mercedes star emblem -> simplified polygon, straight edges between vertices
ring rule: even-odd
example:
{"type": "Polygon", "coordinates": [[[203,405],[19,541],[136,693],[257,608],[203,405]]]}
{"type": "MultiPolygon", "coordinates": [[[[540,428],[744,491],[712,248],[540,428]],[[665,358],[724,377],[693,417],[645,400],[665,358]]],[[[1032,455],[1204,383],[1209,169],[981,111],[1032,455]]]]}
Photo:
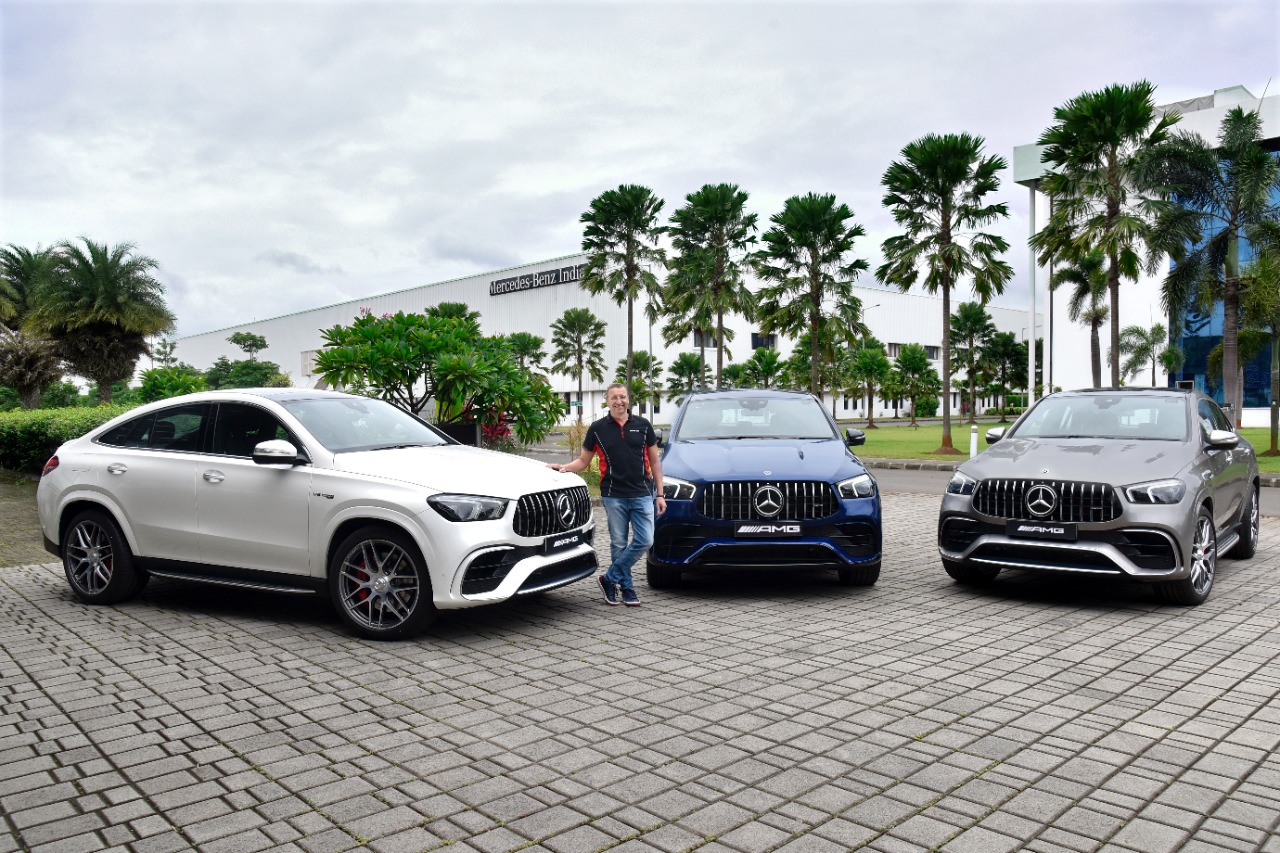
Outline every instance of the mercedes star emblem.
{"type": "Polygon", "coordinates": [[[1056,506],[1058,496],[1052,486],[1045,484],[1035,484],[1028,489],[1025,500],[1028,511],[1037,518],[1044,518],[1051,514],[1056,506]]]}
{"type": "Polygon", "coordinates": [[[783,494],[775,485],[764,485],[756,489],[753,496],[753,503],[756,510],[762,517],[769,518],[777,517],[783,508],[783,494]]]}
{"type": "Polygon", "coordinates": [[[563,528],[567,529],[572,526],[575,514],[573,506],[568,493],[562,493],[556,497],[555,503],[560,522],[563,528]]]}

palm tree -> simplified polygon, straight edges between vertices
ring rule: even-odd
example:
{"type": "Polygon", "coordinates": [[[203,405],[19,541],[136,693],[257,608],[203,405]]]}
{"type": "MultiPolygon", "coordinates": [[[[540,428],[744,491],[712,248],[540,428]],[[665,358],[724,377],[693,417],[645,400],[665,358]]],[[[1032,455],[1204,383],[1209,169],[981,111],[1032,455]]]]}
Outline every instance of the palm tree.
{"type": "Polygon", "coordinates": [[[867,428],[872,429],[877,428],[874,421],[874,408],[876,392],[887,377],[891,369],[890,362],[877,341],[875,346],[864,346],[855,352],[850,370],[851,375],[860,383],[867,396],[867,428]]]}
{"type": "Polygon", "coordinates": [[[1224,400],[1233,405],[1238,426],[1244,389],[1237,387],[1237,334],[1241,299],[1240,246],[1246,240],[1263,240],[1262,224],[1280,219],[1280,206],[1271,201],[1271,190],[1280,186],[1280,163],[1262,147],[1262,122],[1259,110],[1247,111],[1237,105],[1224,117],[1216,147],[1192,132],[1173,135],[1159,164],[1164,182],[1171,187],[1179,204],[1166,210],[1160,223],[1172,239],[1185,240],[1194,245],[1166,276],[1163,286],[1163,305],[1172,319],[1198,295],[1203,302],[1221,298],[1224,312],[1223,337],[1224,400]]]}
{"type": "Polygon", "coordinates": [[[466,303],[445,301],[426,307],[424,313],[427,317],[458,321],[469,337],[477,338],[481,335],[480,318],[480,312],[470,309],[466,303]]]}
{"type": "Polygon", "coordinates": [[[46,339],[28,335],[21,331],[13,331],[0,323],[0,384],[16,390],[21,404],[24,409],[33,409],[39,406],[43,390],[62,378],[61,363],[53,343],[46,339]]]}
{"type": "Polygon", "coordinates": [[[922,397],[940,393],[942,387],[940,378],[930,363],[925,347],[917,343],[910,343],[902,346],[895,361],[895,371],[900,378],[902,393],[911,400],[911,425],[916,426],[917,400],[922,397]]]}
{"type": "Polygon", "coordinates": [[[693,391],[708,387],[711,378],[709,370],[702,359],[695,353],[687,352],[679,354],[668,370],[667,394],[678,406],[693,391]]]}
{"type": "Polygon", "coordinates": [[[134,244],[124,242],[113,247],[82,238],[83,247],[67,241],[57,244],[54,273],[38,284],[30,295],[26,327],[55,340],[62,356],[73,371],[97,383],[100,404],[111,404],[111,384],[129,379],[139,357],[147,352],[146,337],[172,330],[176,321],[163,300],[164,286],[150,274],[158,265],[149,257],[134,254],[134,244]]]}
{"type": "Polygon", "coordinates": [[[633,376],[634,300],[643,293],[649,296],[646,312],[650,323],[656,322],[659,312],[655,301],[658,295],[658,282],[650,267],[665,263],[665,252],[656,244],[662,229],[656,224],[664,202],[647,187],[623,184],[596,197],[579,220],[585,225],[582,247],[587,254],[587,263],[581,286],[592,294],[608,293],[618,305],[627,307],[627,368],[625,380],[629,387],[633,376]]]}
{"type": "Polygon", "coordinates": [[[965,302],[960,304],[958,311],[951,316],[949,326],[950,357],[952,364],[966,372],[970,413],[969,423],[975,423],[976,407],[976,385],[980,367],[984,364],[985,349],[992,336],[997,333],[993,320],[980,302],[965,302]]]}
{"type": "MultiPolygon", "coordinates": [[[[1122,276],[1136,280],[1143,265],[1141,255],[1145,251],[1147,273],[1154,274],[1164,250],[1177,252],[1181,241],[1170,229],[1157,229],[1154,223],[1172,207],[1153,180],[1159,149],[1180,117],[1176,112],[1156,116],[1153,98],[1154,86],[1145,80],[1131,85],[1113,85],[1096,92],[1085,92],[1054,110],[1056,123],[1045,130],[1037,142],[1046,146],[1041,159],[1059,169],[1043,177],[1039,187],[1053,202],[1048,225],[1029,241],[1044,264],[1056,259],[1077,257],[1097,248],[1105,255],[1110,307],[1110,352],[1120,352],[1119,284],[1122,276]]],[[[1120,385],[1120,361],[1112,359],[1111,383],[1120,385]]]]}
{"type": "Polygon", "coordinates": [[[1105,301],[1107,290],[1106,258],[1100,250],[1093,250],[1076,258],[1055,271],[1050,281],[1050,291],[1056,290],[1063,285],[1072,285],[1068,303],[1068,314],[1071,321],[1090,326],[1092,378],[1093,388],[1102,387],[1102,361],[1099,328],[1107,320],[1109,309],[1105,301]]]}
{"type": "Polygon", "coordinates": [[[834,194],[810,194],[788,198],[782,211],[771,217],[772,227],[762,237],[764,248],[753,255],[753,265],[761,278],[774,284],[761,289],[759,313],[762,331],[767,334],[776,331],[794,335],[807,331],[810,339],[809,392],[821,395],[819,346],[823,338],[823,320],[839,312],[847,320],[861,320],[861,303],[852,291],[852,282],[868,267],[864,259],[845,260],[853,248],[853,240],[865,234],[863,227],[851,221],[854,214],[846,204],[837,204],[834,194]]]}
{"type": "Polygon", "coordinates": [[[717,345],[716,385],[722,385],[725,342],[732,339],[732,330],[725,329],[724,314],[739,314],[751,320],[755,301],[745,284],[743,269],[750,246],[755,242],[757,214],[744,212],[748,195],[734,184],[706,184],[686,197],[686,204],[672,215],[668,229],[676,255],[671,264],[664,296],[667,314],[671,317],[669,338],[681,339],[695,329],[709,330],[705,320],[713,319],[717,345]]]}
{"type": "Polygon", "coordinates": [[[46,281],[54,274],[57,257],[53,248],[31,250],[11,244],[0,251],[0,321],[8,321],[10,328],[16,329],[20,327],[28,309],[30,296],[40,284],[46,281]]]}
{"type": "Polygon", "coordinates": [[[1280,456],[1278,437],[1280,433],[1280,254],[1264,251],[1258,255],[1252,263],[1242,271],[1242,279],[1248,282],[1242,302],[1243,314],[1246,326],[1265,331],[1270,337],[1270,449],[1259,455],[1270,456],[1280,456]]]}
{"type": "Polygon", "coordinates": [[[511,353],[516,358],[521,370],[527,370],[532,367],[540,370],[547,355],[543,347],[546,342],[544,338],[528,332],[515,332],[506,336],[511,353]]]}
{"type": "MultiPolygon", "coordinates": [[[[646,350],[636,350],[632,357],[633,379],[628,387],[631,400],[643,413],[647,404],[651,414],[653,404],[659,401],[661,390],[660,379],[663,367],[662,362],[646,350]]],[[[619,362],[616,370],[615,381],[625,382],[626,360],[624,356],[619,362]]]]}
{"type": "Polygon", "coordinates": [[[756,349],[751,356],[745,363],[747,381],[753,386],[767,389],[776,385],[783,371],[783,361],[777,351],[772,348],[761,347],[756,349]]]}
{"type": "Polygon", "coordinates": [[[604,382],[604,345],[605,323],[586,308],[570,308],[551,326],[553,349],[551,370],[562,375],[576,376],[578,380],[578,423],[582,424],[584,374],[589,374],[596,382],[604,382]]]}
{"type": "Polygon", "coordinates": [[[1164,352],[1170,348],[1168,332],[1164,325],[1157,324],[1148,329],[1138,326],[1129,326],[1122,330],[1120,352],[1125,357],[1121,369],[1122,375],[1127,378],[1134,378],[1149,362],[1151,369],[1151,386],[1155,388],[1157,364],[1162,363],[1164,352]]]}
{"type": "Polygon", "coordinates": [[[750,387],[748,378],[746,365],[743,363],[732,363],[724,366],[721,378],[723,384],[722,387],[733,388],[739,388],[750,387]]]}
{"type": "Polygon", "coordinates": [[[983,358],[992,372],[1001,397],[1000,406],[1000,422],[1007,422],[1008,390],[1013,380],[1021,367],[1021,375],[1025,382],[1028,354],[1025,344],[1019,343],[1013,332],[995,332],[988,340],[983,348],[983,358]]]}
{"type": "Polygon", "coordinates": [[[939,454],[959,454],[952,441],[950,404],[946,398],[952,385],[950,326],[950,292],[963,277],[970,277],[975,294],[983,304],[1002,292],[1014,274],[1012,268],[998,256],[1009,248],[1004,238],[977,230],[1009,215],[1004,203],[988,204],[984,199],[999,188],[998,173],[1008,165],[1000,156],[982,157],[983,138],[966,134],[929,134],[903,147],[900,160],[890,164],[881,181],[886,190],[882,203],[893,211],[895,222],[906,231],[883,242],[885,261],[876,271],[878,281],[908,291],[919,279],[922,268],[925,273],[923,285],[928,293],[942,293],[942,330],[943,436],[939,454]]]}

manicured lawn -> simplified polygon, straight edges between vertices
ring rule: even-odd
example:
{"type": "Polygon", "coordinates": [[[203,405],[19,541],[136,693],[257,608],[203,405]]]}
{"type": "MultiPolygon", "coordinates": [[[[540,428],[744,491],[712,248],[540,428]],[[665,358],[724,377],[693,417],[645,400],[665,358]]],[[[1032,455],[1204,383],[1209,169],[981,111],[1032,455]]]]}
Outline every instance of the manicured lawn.
{"type": "MultiPolygon", "coordinates": [[[[941,446],[942,428],[940,424],[926,424],[915,428],[890,422],[873,430],[865,429],[865,421],[847,421],[840,424],[863,429],[867,435],[866,444],[854,450],[860,457],[875,458],[944,460],[969,458],[970,425],[962,422],[952,422],[952,436],[955,447],[963,453],[961,457],[948,457],[932,453],[941,446]]],[[[1242,436],[1251,443],[1259,454],[1270,447],[1269,428],[1246,428],[1241,430],[1242,436]]],[[[1280,474],[1280,457],[1258,457],[1260,471],[1280,474]]],[[[1000,425],[993,420],[978,423],[978,451],[986,450],[985,434],[987,430],[1000,425]]]]}

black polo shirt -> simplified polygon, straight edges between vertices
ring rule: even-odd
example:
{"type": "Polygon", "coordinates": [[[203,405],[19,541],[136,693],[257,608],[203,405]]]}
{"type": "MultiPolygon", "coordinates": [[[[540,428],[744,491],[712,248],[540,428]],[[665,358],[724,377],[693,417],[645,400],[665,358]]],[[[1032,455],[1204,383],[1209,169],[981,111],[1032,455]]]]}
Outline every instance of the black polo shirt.
{"type": "Polygon", "coordinates": [[[620,424],[610,413],[591,424],[584,438],[583,448],[598,457],[601,474],[601,497],[642,497],[653,495],[653,477],[650,469],[647,449],[657,443],[657,436],[652,426],[645,418],[630,414],[625,422],[620,424]]]}

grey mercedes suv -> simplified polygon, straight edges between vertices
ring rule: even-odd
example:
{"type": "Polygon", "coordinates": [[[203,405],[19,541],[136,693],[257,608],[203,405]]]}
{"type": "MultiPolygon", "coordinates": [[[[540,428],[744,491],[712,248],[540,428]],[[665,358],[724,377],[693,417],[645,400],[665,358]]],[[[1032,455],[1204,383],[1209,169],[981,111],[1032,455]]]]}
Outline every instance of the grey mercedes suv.
{"type": "Polygon", "coordinates": [[[949,483],[941,507],[938,532],[941,561],[948,574],[961,583],[989,583],[1005,568],[1117,576],[1152,583],[1166,602],[1193,606],[1207,600],[1214,582],[1219,554],[1246,560],[1256,552],[1259,534],[1258,469],[1253,447],[1232,430],[1229,420],[1211,399],[1192,390],[1120,388],[1062,392],[1043,398],[1006,430],[992,429],[986,435],[991,448],[960,466],[949,483]]]}

